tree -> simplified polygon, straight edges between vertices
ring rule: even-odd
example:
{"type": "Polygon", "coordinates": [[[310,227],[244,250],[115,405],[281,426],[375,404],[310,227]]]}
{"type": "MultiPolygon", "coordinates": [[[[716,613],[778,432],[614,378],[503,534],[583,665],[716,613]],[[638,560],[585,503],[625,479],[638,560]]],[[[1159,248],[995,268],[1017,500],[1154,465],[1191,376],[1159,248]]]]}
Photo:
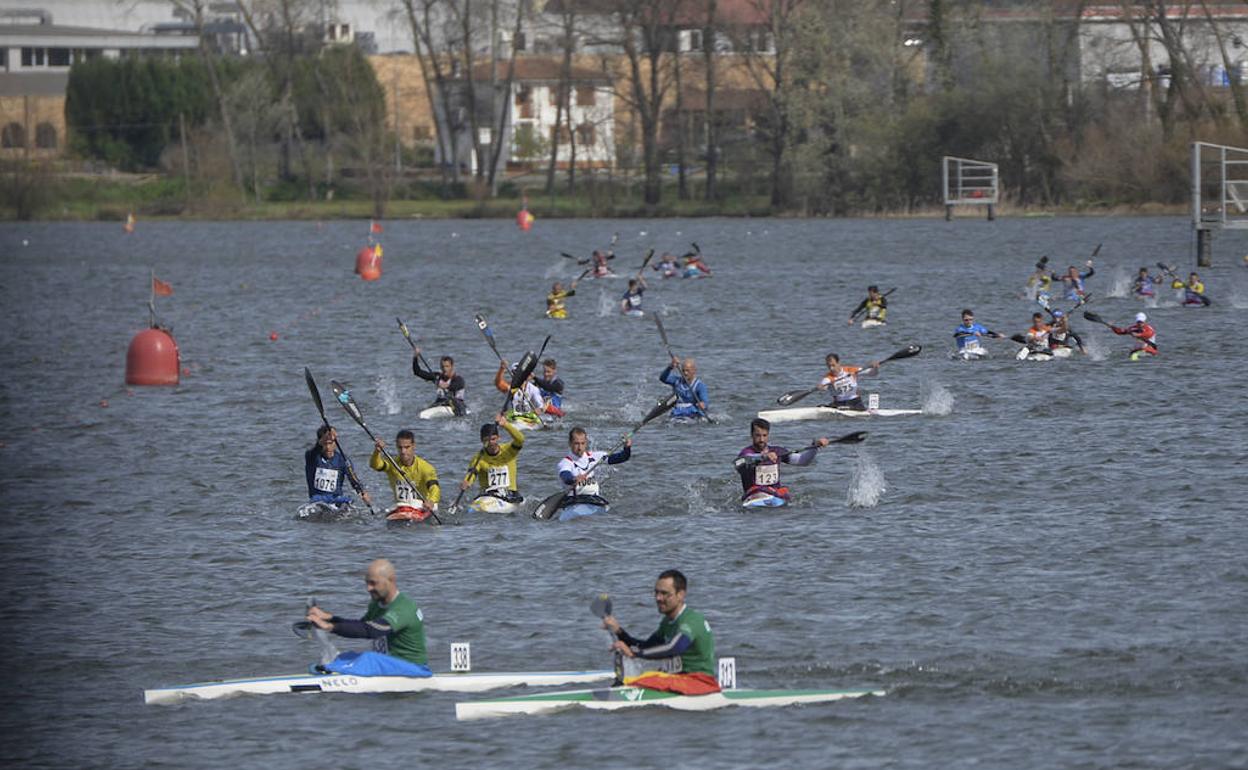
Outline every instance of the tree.
{"type": "Polygon", "coordinates": [[[678,4],[669,0],[620,0],[613,13],[621,38],[618,42],[624,52],[629,73],[629,89],[620,95],[635,113],[640,124],[644,175],[643,198],[646,205],[657,205],[661,200],[662,170],[659,149],[659,132],[662,108],[671,85],[670,58],[668,54],[672,43],[670,36],[678,4]]]}

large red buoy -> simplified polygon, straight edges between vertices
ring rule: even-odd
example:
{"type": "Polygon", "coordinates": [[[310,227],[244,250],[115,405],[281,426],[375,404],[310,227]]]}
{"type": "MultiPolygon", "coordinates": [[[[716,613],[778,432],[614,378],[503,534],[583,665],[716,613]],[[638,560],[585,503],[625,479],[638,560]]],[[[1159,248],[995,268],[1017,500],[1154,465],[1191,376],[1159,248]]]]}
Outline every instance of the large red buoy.
{"type": "Polygon", "coordinates": [[[525,208],[516,214],[516,224],[522,231],[526,232],[530,230],[536,218],[525,208]]]}
{"type": "Polygon", "coordinates": [[[355,271],[364,281],[371,281],[379,279],[381,275],[382,257],[382,248],[380,244],[375,244],[363,248],[357,253],[355,271]]]}
{"type": "Polygon", "coordinates": [[[175,385],[179,384],[180,356],[176,342],[168,332],[160,328],[153,327],[143,330],[134,336],[127,351],[125,383],[131,385],[152,386],[175,385]]]}

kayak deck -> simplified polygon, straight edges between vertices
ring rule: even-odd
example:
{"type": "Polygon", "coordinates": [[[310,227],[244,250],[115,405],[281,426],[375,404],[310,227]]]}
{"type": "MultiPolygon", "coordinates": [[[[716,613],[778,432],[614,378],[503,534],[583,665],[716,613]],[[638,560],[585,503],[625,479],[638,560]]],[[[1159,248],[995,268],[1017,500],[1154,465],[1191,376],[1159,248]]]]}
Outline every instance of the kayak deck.
{"type": "Polygon", "coordinates": [[[921,415],[924,411],[917,409],[890,409],[858,410],[840,409],[827,406],[814,406],[812,407],[794,407],[760,411],[757,416],[772,423],[787,422],[838,417],[860,418],[881,417],[891,417],[921,415]]]}
{"type": "Polygon", "coordinates": [[[628,686],[570,691],[456,703],[456,717],[460,720],[482,719],[520,714],[545,714],[576,708],[608,711],[649,706],[659,706],[685,711],[707,711],[732,706],[763,707],[778,707],[814,703],[822,703],[874,695],[883,697],[885,690],[765,690],[731,689],[712,694],[692,696],[628,686]]]}
{"type": "Polygon", "coordinates": [[[364,676],[333,674],[300,674],[206,682],[144,690],[144,704],[174,704],[191,700],[212,700],[247,694],[258,695],[296,693],[404,693],[429,691],[477,692],[506,687],[525,686],[548,686],[595,682],[614,678],[613,670],[595,671],[508,672],[492,673],[442,673],[427,677],[381,676],[364,676]]]}

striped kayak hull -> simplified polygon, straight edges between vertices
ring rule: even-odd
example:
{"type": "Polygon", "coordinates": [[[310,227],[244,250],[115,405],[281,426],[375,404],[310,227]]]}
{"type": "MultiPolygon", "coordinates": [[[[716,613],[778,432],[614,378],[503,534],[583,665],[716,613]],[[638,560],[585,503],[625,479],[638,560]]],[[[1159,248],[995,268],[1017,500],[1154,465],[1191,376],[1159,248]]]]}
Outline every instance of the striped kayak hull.
{"type": "Polygon", "coordinates": [[[523,502],[523,497],[513,501],[489,494],[480,494],[468,504],[468,510],[479,513],[502,514],[510,514],[519,510],[523,502]]]}
{"type": "Polygon", "coordinates": [[[887,325],[888,322],[877,319],[871,319],[869,318],[862,321],[860,326],[864,329],[875,328],[887,325]]]}
{"type": "Polygon", "coordinates": [[[451,406],[443,405],[433,405],[422,410],[417,414],[418,418],[424,420],[449,418],[455,416],[454,411],[451,406]]]}
{"type": "Polygon", "coordinates": [[[873,695],[883,697],[885,690],[765,690],[731,689],[712,694],[692,696],[641,688],[624,686],[607,688],[570,691],[456,703],[456,717],[460,720],[467,720],[519,715],[547,714],[577,708],[610,711],[651,706],[659,706],[685,711],[707,711],[733,706],[756,707],[777,707],[816,703],[824,703],[873,695]]]}
{"type": "Polygon", "coordinates": [[[742,499],[741,503],[742,507],[747,508],[782,507],[788,504],[788,500],[782,497],[763,491],[758,491],[751,494],[742,499]]]}
{"type": "Polygon", "coordinates": [[[426,677],[383,676],[367,677],[333,674],[288,675],[197,683],[144,691],[144,703],[169,705],[187,701],[222,699],[247,694],[257,695],[299,693],[405,693],[431,691],[480,692],[499,688],[521,686],[552,686],[603,681],[614,678],[613,670],[595,671],[508,672],[496,673],[444,673],[426,677]]]}
{"type": "Polygon", "coordinates": [[[770,422],[775,423],[842,417],[857,418],[910,416],[923,414],[922,410],[912,409],[881,409],[861,411],[855,410],[838,409],[826,406],[816,406],[814,407],[797,407],[760,411],[757,416],[770,422]]]}

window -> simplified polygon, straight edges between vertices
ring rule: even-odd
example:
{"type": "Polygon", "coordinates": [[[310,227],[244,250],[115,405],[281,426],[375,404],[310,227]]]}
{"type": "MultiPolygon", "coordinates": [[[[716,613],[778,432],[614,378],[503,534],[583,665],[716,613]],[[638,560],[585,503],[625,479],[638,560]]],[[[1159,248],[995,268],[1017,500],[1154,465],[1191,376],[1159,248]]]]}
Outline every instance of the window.
{"type": "Polygon", "coordinates": [[[8,48],[4,47],[0,47],[0,69],[7,70],[8,66],[8,48]]]}
{"type": "Polygon", "coordinates": [[[33,49],[28,47],[23,47],[21,50],[21,67],[30,67],[33,63],[33,49]]]}
{"type": "Polygon", "coordinates": [[[561,123],[559,126],[552,128],[552,141],[557,144],[571,144],[571,135],[566,125],[561,123]]]}
{"type": "Polygon", "coordinates": [[[36,130],[35,144],[37,148],[44,149],[55,149],[57,146],[57,133],[55,127],[50,123],[46,122],[42,122],[37,125],[36,130]]]}
{"type": "Polygon", "coordinates": [[[22,148],[26,146],[25,133],[24,127],[20,124],[15,122],[11,122],[4,127],[0,134],[0,147],[7,148],[22,148]]]}
{"type": "Polygon", "coordinates": [[[517,106],[523,106],[531,103],[532,93],[532,89],[526,85],[520,85],[516,91],[515,102],[517,106]]]}
{"type": "Polygon", "coordinates": [[[431,140],[431,131],[429,126],[425,125],[418,125],[413,127],[413,139],[417,142],[426,142],[431,140]]]}
{"type": "Polygon", "coordinates": [[[577,139],[577,143],[581,145],[592,145],[595,141],[595,132],[594,125],[590,123],[582,123],[576,127],[577,139]]]}
{"type": "Polygon", "coordinates": [[[525,33],[521,32],[515,38],[514,50],[519,51],[526,51],[526,37],[525,33]]]}
{"type": "Polygon", "coordinates": [[[55,67],[67,67],[71,65],[70,56],[70,50],[66,48],[52,48],[48,50],[48,65],[55,67]]]}
{"type": "Polygon", "coordinates": [[[593,106],[595,103],[595,90],[593,86],[578,86],[576,89],[577,106],[593,106]]]}
{"type": "Polygon", "coordinates": [[[548,86],[547,89],[549,97],[549,103],[552,107],[558,105],[559,90],[558,86],[548,86]]]}

